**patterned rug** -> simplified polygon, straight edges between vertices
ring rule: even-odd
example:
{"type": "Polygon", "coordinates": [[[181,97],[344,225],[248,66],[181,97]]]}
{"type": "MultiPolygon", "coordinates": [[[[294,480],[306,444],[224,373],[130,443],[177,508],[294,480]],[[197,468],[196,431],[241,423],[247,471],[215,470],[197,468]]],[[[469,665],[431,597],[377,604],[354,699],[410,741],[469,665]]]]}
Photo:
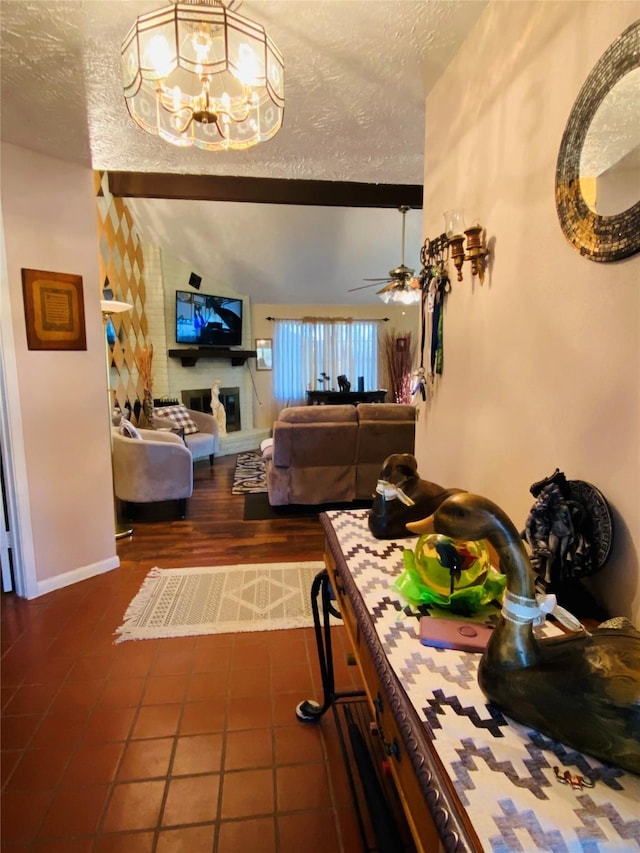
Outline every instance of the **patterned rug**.
{"type": "Polygon", "coordinates": [[[170,569],[153,568],[126,611],[123,624],[116,630],[116,643],[131,640],[163,638],[308,627],[313,625],[310,594],[313,578],[325,567],[322,561],[309,562],[170,569]]]}
{"type": "Polygon", "coordinates": [[[267,493],[265,466],[265,461],[259,451],[238,452],[232,490],[232,494],[267,493]]]}

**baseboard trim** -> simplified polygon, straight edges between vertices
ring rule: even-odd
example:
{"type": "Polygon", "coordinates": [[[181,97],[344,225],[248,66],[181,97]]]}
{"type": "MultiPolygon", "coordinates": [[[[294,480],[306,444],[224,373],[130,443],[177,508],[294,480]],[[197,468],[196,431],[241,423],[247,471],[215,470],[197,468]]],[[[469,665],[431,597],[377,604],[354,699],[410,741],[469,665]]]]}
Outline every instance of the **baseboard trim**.
{"type": "Polygon", "coordinates": [[[261,441],[270,436],[270,430],[266,428],[254,428],[247,430],[233,431],[219,438],[219,449],[216,455],[221,456],[231,455],[240,452],[258,449],[261,441]]]}
{"type": "Polygon", "coordinates": [[[37,597],[118,568],[120,564],[119,556],[114,556],[108,559],[92,564],[58,575],[37,582],[36,589],[36,594],[32,597],[37,597]]]}

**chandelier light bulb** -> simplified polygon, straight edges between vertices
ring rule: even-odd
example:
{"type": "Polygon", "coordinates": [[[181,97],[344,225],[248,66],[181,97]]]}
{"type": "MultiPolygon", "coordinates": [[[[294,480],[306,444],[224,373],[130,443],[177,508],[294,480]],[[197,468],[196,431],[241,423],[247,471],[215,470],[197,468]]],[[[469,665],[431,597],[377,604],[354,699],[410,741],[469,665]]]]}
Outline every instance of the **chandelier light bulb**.
{"type": "Polygon", "coordinates": [[[153,70],[155,77],[159,79],[165,78],[172,72],[172,67],[168,41],[162,36],[158,35],[150,39],[146,53],[147,61],[153,70]]]}
{"type": "Polygon", "coordinates": [[[255,54],[248,44],[244,43],[239,46],[238,52],[241,65],[235,72],[236,77],[247,87],[252,87],[257,85],[259,75],[258,62],[255,54]]]}
{"type": "Polygon", "coordinates": [[[198,32],[193,38],[192,43],[199,65],[199,69],[198,73],[202,73],[202,65],[208,61],[211,47],[210,37],[202,32],[198,32]]]}

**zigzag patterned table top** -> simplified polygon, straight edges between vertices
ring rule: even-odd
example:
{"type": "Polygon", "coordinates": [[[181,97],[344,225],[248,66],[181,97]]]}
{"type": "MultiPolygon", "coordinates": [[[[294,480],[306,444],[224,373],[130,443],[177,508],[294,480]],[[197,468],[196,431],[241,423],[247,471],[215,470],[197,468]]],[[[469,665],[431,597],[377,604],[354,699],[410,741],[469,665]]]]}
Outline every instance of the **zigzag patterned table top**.
{"type": "MultiPolygon", "coordinates": [[[[405,547],[413,549],[417,539],[376,540],[367,528],[367,510],[329,511],[320,517],[338,568],[345,565],[368,613],[378,639],[392,669],[428,733],[485,850],[500,853],[527,853],[544,850],[553,853],[627,853],[640,850],[640,776],[600,763],[505,717],[496,707],[489,706],[477,683],[478,654],[427,647],[419,643],[417,611],[407,606],[391,587],[403,570],[402,555],[405,547]],[[562,777],[566,771],[585,780],[594,787],[578,789],[558,781],[554,766],[562,777]]],[[[580,714],[580,698],[576,696],[576,714],[580,714]]]]}

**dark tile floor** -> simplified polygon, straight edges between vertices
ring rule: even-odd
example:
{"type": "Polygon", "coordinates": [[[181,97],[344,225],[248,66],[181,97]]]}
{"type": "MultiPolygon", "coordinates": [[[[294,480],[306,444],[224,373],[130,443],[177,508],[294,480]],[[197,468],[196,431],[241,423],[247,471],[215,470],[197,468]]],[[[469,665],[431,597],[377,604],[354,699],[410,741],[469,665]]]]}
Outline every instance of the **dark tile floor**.
{"type": "MultiPolygon", "coordinates": [[[[355,853],[361,847],[333,717],[328,713],[320,724],[298,724],[293,711],[300,700],[321,695],[314,635],[310,629],[132,642],[115,645],[113,634],[145,574],[142,569],[120,569],[29,602],[2,595],[2,850],[36,853],[290,853],[355,853]]],[[[357,670],[346,665],[347,640],[339,626],[334,630],[338,684],[351,690],[357,684],[357,670]]]]}

